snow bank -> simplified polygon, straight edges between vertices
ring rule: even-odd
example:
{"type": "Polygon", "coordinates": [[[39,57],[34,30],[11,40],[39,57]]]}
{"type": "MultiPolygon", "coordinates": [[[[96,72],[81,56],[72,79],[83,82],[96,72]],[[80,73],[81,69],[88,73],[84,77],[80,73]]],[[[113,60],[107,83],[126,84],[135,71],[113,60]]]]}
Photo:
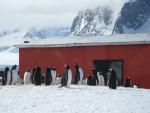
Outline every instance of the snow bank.
{"type": "Polygon", "coordinates": [[[150,113],[150,90],[146,89],[142,89],[126,88],[120,87],[116,90],[112,90],[107,87],[97,86],[85,86],[75,85],[69,86],[72,88],[56,88],[59,86],[41,86],[27,85],[25,86],[22,85],[18,86],[0,86],[0,113],[61,113],[114,113],[150,113]]]}

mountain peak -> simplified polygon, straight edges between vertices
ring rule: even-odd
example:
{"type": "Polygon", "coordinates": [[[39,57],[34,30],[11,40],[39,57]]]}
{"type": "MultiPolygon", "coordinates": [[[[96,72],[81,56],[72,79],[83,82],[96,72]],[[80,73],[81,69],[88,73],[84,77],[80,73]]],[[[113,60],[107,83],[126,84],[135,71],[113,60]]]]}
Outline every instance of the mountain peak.
{"type": "Polygon", "coordinates": [[[25,39],[26,37],[29,38],[41,38],[41,39],[50,37],[55,36],[67,36],[69,32],[70,28],[71,27],[46,27],[42,28],[32,28],[28,30],[28,31],[24,36],[25,39]]]}
{"type": "Polygon", "coordinates": [[[131,0],[127,3],[126,3],[122,9],[120,14],[116,22],[113,33],[142,33],[149,32],[150,23],[150,3],[149,5],[150,0],[131,0]],[[147,25],[148,23],[149,25],[147,25]]]}
{"type": "Polygon", "coordinates": [[[103,35],[107,35],[111,34],[113,28],[112,26],[114,25],[114,21],[113,12],[110,8],[106,7],[96,7],[98,8],[91,10],[92,9],[88,9],[84,11],[80,11],[76,17],[75,17],[71,28],[70,35],[81,36],[90,36],[103,35]]]}

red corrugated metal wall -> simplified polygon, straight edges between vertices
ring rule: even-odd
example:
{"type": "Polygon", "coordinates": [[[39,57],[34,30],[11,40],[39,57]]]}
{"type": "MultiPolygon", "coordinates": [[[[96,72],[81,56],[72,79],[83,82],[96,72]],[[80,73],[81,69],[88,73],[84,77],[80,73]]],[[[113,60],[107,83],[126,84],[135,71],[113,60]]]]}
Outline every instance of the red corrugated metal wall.
{"type": "Polygon", "coordinates": [[[45,72],[45,68],[50,65],[52,65],[56,66],[57,70],[57,74],[63,74],[64,72],[64,65],[69,63],[74,73],[74,69],[73,64],[76,58],[83,69],[85,75],[90,74],[91,74],[91,68],[93,64],[93,60],[115,60],[122,59],[124,64],[123,69],[124,80],[129,74],[132,78],[134,84],[137,79],[139,81],[142,87],[146,88],[150,88],[150,45],[124,45],[118,46],[120,45],[113,46],[94,46],[74,47],[65,47],[45,48],[20,48],[19,54],[19,61],[21,77],[27,68],[32,68],[38,65],[42,66],[42,71],[45,72]]]}

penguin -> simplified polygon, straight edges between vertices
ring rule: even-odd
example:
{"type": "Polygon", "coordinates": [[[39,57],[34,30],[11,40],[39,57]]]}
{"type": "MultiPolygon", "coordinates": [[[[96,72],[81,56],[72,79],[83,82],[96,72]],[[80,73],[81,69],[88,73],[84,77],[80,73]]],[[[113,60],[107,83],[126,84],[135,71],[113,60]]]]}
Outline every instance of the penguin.
{"type": "Polygon", "coordinates": [[[42,83],[42,78],[41,67],[37,66],[34,76],[34,84],[37,85],[41,85],[42,83]]]}
{"type": "Polygon", "coordinates": [[[45,80],[45,85],[51,85],[52,80],[51,69],[50,67],[47,67],[45,75],[45,79],[44,82],[45,80]]]}
{"type": "Polygon", "coordinates": [[[52,81],[51,85],[56,85],[56,68],[54,67],[51,68],[52,81]]]}
{"type": "Polygon", "coordinates": [[[83,71],[81,67],[79,67],[79,72],[80,80],[78,82],[79,85],[82,85],[83,83],[83,77],[84,79],[83,75],[83,71]]]}
{"type": "Polygon", "coordinates": [[[10,68],[6,67],[4,73],[4,75],[2,77],[2,85],[6,85],[7,83],[7,74],[9,70],[9,69],[10,68]]]}
{"type": "Polygon", "coordinates": [[[11,72],[8,67],[6,70],[5,68],[5,73],[7,76],[7,78],[6,85],[10,85],[11,83],[11,72]]]}
{"type": "Polygon", "coordinates": [[[104,78],[101,72],[99,72],[97,73],[99,82],[98,86],[99,85],[100,86],[104,86],[105,84],[104,78]]]}
{"type": "Polygon", "coordinates": [[[98,85],[99,83],[97,72],[95,68],[96,67],[92,68],[93,72],[92,81],[92,85],[98,85]]]}
{"type": "Polygon", "coordinates": [[[31,83],[30,79],[31,75],[31,73],[29,69],[26,69],[28,70],[24,73],[24,77],[23,80],[24,84],[30,84],[31,83]]]}
{"type": "Polygon", "coordinates": [[[76,61],[74,65],[75,69],[74,82],[74,84],[78,84],[79,80],[80,82],[80,77],[79,66],[77,62],[76,61]]]}
{"type": "Polygon", "coordinates": [[[109,88],[112,89],[116,89],[117,87],[117,79],[115,70],[112,69],[110,73],[109,84],[109,88]]]}
{"type": "Polygon", "coordinates": [[[18,76],[17,65],[15,65],[12,67],[11,74],[11,85],[16,85],[16,84],[18,80],[18,76]]]}
{"type": "Polygon", "coordinates": [[[64,87],[65,86],[66,87],[70,85],[71,83],[72,77],[72,73],[70,68],[69,65],[65,65],[64,68],[65,66],[65,72],[63,76],[62,75],[62,80],[61,81],[62,85],[58,87],[64,87]]]}
{"type": "Polygon", "coordinates": [[[33,68],[31,75],[31,79],[30,77],[31,81],[32,85],[34,82],[34,76],[36,69],[37,68],[33,68]]]}
{"type": "Polygon", "coordinates": [[[72,77],[72,72],[70,66],[69,68],[69,64],[68,66],[67,64],[68,75],[67,79],[68,77],[67,84],[68,86],[71,85],[72,77]]]}

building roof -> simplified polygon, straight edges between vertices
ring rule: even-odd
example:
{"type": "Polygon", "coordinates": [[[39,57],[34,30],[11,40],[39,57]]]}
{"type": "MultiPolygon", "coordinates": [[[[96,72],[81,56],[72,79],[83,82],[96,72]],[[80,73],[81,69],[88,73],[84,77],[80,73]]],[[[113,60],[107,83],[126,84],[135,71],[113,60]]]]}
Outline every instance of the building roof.
{"type": "Polygon", "coordinates": [[[125,45],[142,44],[150,44],[150,34],[116,34],[118,35],[102,36],[86,37],[54,37],[38,40],[33,40],[28,42],[30,43],[24,43],[16,45],[13,46],[20,48],[24,48],[45,47],[66,47],[83,46],[88,46],[105,45],[125,45]]]}

